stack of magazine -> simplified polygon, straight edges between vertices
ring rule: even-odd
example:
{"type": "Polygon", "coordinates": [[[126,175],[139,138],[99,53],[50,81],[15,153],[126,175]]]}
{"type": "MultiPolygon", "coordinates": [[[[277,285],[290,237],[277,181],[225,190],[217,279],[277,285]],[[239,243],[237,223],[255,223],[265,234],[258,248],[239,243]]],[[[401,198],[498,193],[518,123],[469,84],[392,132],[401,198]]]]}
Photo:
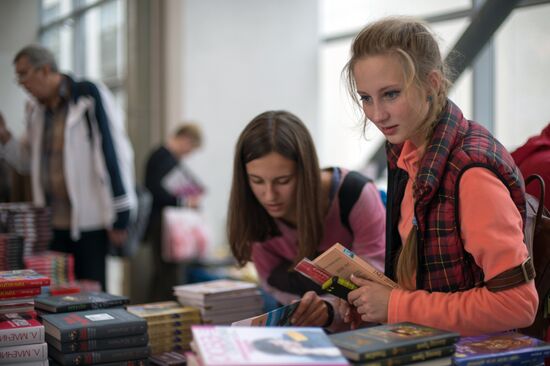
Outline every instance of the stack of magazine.
{"type": "Polygon", "coordinates": [[[257,285],[249,282],[225,279],[178,286],[174,287],[174,293],[177,298],[179,303],[186,306],[199,307],[201,314],[203,323],[209,324],[228,325],[236,321],[255,316],[263,313],[263,301],[257,285]]]}
{"type": "Polygon", "coordinates": [[[191,333],[190,326],[201,323],[199,308],[183,306],[174,301],[167,301],[165,302],[159,302],[128,306],[127,309],[130,313],[134,314],[146,320],[150,342],[151,351],[152,355],[158,355],[167,352],[177,351],[182,352],[190,350],[191,333]]]}

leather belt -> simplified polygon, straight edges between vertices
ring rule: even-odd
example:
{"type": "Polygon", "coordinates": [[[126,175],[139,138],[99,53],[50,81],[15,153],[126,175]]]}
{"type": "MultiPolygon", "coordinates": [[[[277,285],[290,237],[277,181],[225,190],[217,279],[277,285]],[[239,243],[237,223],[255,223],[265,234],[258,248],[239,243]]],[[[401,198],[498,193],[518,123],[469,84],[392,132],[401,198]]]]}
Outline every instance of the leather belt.
{"type": "Polygon", "coordinates": [[[532,258],[528,257],[524,262],[517,266],[507,270],[494,277],[488,281],[485,282],[485,286],[492,292],[496,292],[516,287],[534,279],[536,274],[532,258]]]}

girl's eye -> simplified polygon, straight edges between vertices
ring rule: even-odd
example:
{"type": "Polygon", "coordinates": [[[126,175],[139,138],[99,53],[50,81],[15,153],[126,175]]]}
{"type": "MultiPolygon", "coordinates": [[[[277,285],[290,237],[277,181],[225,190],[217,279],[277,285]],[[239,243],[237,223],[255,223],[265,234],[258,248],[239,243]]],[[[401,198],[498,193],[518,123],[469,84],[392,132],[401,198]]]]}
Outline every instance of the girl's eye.
{"type": "Polygon", "coordinates": [[[280,185],[285,185],[289,183],[290,182],[290,178],[286,178],[278,180],[275,182],[280,185]]]}
{"type": "Polygon", "coordinates": [[[264,182],[260,179],[255,178],[251,178],[249,179],[252,184],[261,184],[264,182]]]}
{"type": "Polygon", "coordinates": [[[361,101],[367,103],[368,103],[373,99],[370,96],[366,95],[361,95],[359,96],[361,101]]]}
{"type": "Polygon", "coordinates": [[[388,99],[394,99],[398,97],[400,93],[398,90],[392,90],[385,93],[385,97],[388,99]]]}

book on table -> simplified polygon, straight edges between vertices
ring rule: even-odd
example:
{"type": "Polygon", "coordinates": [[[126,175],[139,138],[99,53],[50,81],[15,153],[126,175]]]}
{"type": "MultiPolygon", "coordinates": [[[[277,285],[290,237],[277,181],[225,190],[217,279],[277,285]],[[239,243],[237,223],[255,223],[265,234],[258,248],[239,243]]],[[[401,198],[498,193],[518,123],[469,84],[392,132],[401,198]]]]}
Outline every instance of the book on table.
{"type": "Polygon", "coordinates": [[[463,337],[457,342],[454,360],[455,365],[459,366],[482,365],[534,364],[540,363],[545,358],[550,356],[550,344],[538,339],[516,332],[502,332],[477,336],[463,337]]]}
{"type": "Polygon", "coordinates": [[[35,319],[33,313],[16,313],[0,314],[0,347],[14,346],[16,345],[41,343],[45,342],[45,335],[44,326],[39,321],[35,319]]]}
{"type": "Polygon", "coordinates": [[[48,286],[50,283],[50,278],[39,273],[32,269],[25,269],[21,270],[0,271],[0,290],[10,290],[17,289],[32,288],[44,286],[48,286]]]}
{"type": "Polygon", "coordinates": [[[192,326],[193,340],[192,346],[203,366],[232,366],[245,365],[249,366],[268,365],[291,365],[295,366],[312,365],[327,365],[338,366],[348,365],[347,361],[342,355],[339,349],[335,347],[321,328],[311,327],[247,327],[209,326],[192,326]]]}
{"type": "Polygon", "coordinates": [[[64,366],[68,366],[102,364],[113,362],[125,362],[131,360],[140,360],[149,357],[150,353],[150,348],[146,345],[142,346],[125,348],[99,350],[82,352],[66,353],[60,351],[52,347],[48,347],[49,356],[64,366]]]}
{"type": "Polygon", "coordinates": [[[299,301],[291,304],[277,308],[269,312],[256,316],[237,321],[232,323],[232,326],[291,326],[290,320],[292,315],[299,305],[299,301]]]}
{"type": "MultiPolygon", "coordinates": [[[[176,286],[174,288],[174,293],[179,299],[200,301],[203,304],[209,301],[220,299],[227,299],[231,297],[242,297],[258,294],[258,285],[250,282],[224,279],[210,281],[176,286]]],[[[187,305],[185,302],[180,301],[180,303],[187,305]]]]}
{"type": "Polygon", "coordinates": [[[362,328],[354,330],[333,334],[329,336],[331,340],[342,352],[349,359],[355,361],[371,361],[398,356],[419,351],[454,345],[459,338],[459,334],[435,328],[407,322],[388,324],[362,328]]]}
{"type": "Polygon", "coordinates": [[[129,303],[129,298],[125,296],[115,295],[104,292],[81,292],[65,295],[54,295],[35,298],[35,308],[45,311],[53,313],[71,312],[78,311],[123,306],[129,303]]]}

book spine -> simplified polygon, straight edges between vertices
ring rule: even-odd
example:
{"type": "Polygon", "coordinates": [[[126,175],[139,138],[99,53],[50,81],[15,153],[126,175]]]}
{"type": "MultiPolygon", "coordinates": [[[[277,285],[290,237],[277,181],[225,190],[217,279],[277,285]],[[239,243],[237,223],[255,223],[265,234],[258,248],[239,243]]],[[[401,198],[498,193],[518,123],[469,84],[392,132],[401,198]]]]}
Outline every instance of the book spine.
{"type": "Polygon", "coordinates": [[[8,289],[4,290],[0,290],[0,299],[4,299],[20,297],[26,297],[33,296],[37,295],[41,293],[41,288],[39,287],[34,287],[32,288],[8,289]]]}
{"type": "Polygon", "coordinates": [[[143,359],[149,357],[150,351],[149,346],[137,347],[118,349],[86,352],[81,352],[65,354],[57,351],[52,351],[51,356],[57,361],[66,366],[71,365],[92,365],[94,364],[135,360],[143,359]]]}
{"type": "Polygon", "coordinates": [[[29,344],[44,343],[44,326],[32,326],[30,327],[26,327],[7,329],[0,329],[0,347],[4,347],[17,345],[24,344],[29,344]]]}
{"type": "Polygon", "coordinates": [[[93,351],[119,348],[123,348],[143,346],[147,345],[148,339],[147,334],[137,336],[119,337],[100,339],[94,340],[94,339],[83,342],[68,342],[59,344],[58,342],[49,344],[64,353],[93,351]]]}
{"type": "Polygon", "coordinates": [[[47,343],[38,343],[40,344],[21,345],[13,347],[4,347],[0,348],[0,364],[8,364],[12,365],[16,362],[20,362],[37,361],[46,360],[48,355],[47,350],[47,343]]]}
{"type": "Polygon", "coordinates": [[[455,366],[472,366],[495,365],[529,365],[534,364],[537,360],[541,361],[546,357],[548,357],[548,351],[543,351],[533,350],[532,352],[501,354],[489,354],[466,358],[455,357],[453,360],[455,366]]]}
{"type": "Polygon", "coordinates": [[[144,320],[143,322],[128,322],[120,324],[112,324],[92,326],[86,326],[76,329],[60,329],[60,341],[65,342],[77,340],[85,340],[102,338],[126,336],[133,335],[142,334],[147,331],[147,324],[144,320]]]}
{"type": "Polygon", "coordinates": [[[442,347],[454,344],[459,339],[456,337],[450,338],[435,339],[419,343],[390,348],[370,353],[361,354],[359,358],[360,361],[366,361],[377,360],[377,359],[395,356],[413,352],[431,349],[439,347],[442,347]]]}
{"type": "Polygon", "coordinates": [[[450,346],[410,353],[395,357],[391,357],[384,359],[366,363],[361,363],[360,366],[396,366],[414,364],[412,363],[434,359],[436,358],[449,357],[453,355],[455,350],[454,346],[450,346]]]}
{"type": "Polygon", "coordinates": [[[47,286],[51,283],[49,278],[37,278],[35,279],[28,279],[12,281],[5,281],[7,282],[0,281],[0,290],[6,290],[19,289],[39,287],[43,286],[47,286]]]}

